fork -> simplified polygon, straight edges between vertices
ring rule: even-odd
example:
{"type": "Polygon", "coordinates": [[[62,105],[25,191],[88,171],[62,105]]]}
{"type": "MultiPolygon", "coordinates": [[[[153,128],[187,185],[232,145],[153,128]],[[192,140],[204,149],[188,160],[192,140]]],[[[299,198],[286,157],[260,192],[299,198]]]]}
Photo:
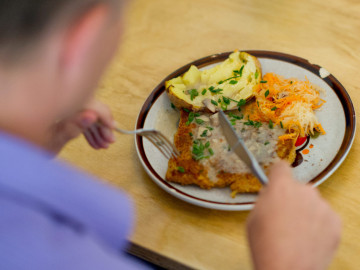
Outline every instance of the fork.
{"type": "Polygon", "coordinates": [[[113,128],[118,132],[124,134],[134,134],[145,137],[168,159],[172,157],[176,158],[180,155],[178,151],[172,143],[160,132],[154,129],[139,129],[130,131],[128,130],[124,130],[117,127],[113,128]]]}

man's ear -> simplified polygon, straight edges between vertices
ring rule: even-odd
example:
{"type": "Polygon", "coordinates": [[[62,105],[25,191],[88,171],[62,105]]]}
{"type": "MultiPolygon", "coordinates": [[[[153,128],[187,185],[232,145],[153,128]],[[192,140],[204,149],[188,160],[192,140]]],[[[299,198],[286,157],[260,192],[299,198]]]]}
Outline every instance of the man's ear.
{"type": "Polygon", "coordinates": [[[108,15],[109,9],[106,5],[96,5],[87,11],[70,25],[65,33],[59,58],[60,68],[68,71],[77,73],[83,68],[92,52],[95,45],[99,40],[108,15]]]}

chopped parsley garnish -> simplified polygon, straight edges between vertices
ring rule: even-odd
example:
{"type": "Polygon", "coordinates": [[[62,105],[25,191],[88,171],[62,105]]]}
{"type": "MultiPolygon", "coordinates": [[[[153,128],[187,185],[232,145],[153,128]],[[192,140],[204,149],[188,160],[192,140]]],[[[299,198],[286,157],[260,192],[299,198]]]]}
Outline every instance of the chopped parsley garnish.
{"type": "Polygon", "coordinates": [[[271,143],[267,141],[263,144],[266,145],[270,144],[271,143]]]}
{"type": "Polygon", "coordinates": [[[261,127],[262,125],[262,123],[260,122],[255,121],[254,123],[254,127],[257,128],[261,127]]]}
{"type": "Polygon", "coordinates": [[[236,115],[230,112],[229,115],[231,117],[235,119],[235,120],[239,120],[243,119],[243,115],[241,116],[236,115]]]}
{"type": "Polygon", "coordinates": [[[248,120],[247,122],[244,122],[245,125],[252,126],[254,125],[254,121],[253,121],[249,119],[248,120]]]}
{"type": "Polygon", "coordinates": [[[222,97],[225,104],[230,104],[230,99],[224,96],[222,97]]]}
{"type": "Polygon", "coordinates": [[[209,88],[209,91],[212,93],[220,93],[224,90],[219,88],[215,89],[213,86],[209,88]]]}
{"type": "Polygon", "coordinates": [[[195,119],[195,122],[200,125],[205,122],[203,121],[205,120],[200,119],[195,119]]]}
{"type": "Polygon", "coordinates": [[[224,80],[219,81],[218,84],[222,84],[227,81],[237,78],[239,78],[239,76],[235,76],[228,78],[224,80]]]}
{"type": "Polygon", "coordinates": [[[201,141],[200,144],[193,144],[193,148],[192,153],[195,155],[200,156],[198,155],[203,155],[203,150],[204,152],[205,147],[202,143],[201,141]]]}
{"type": "Polygon", "coordinates": [[[190,112],[188,118],[188,122],[187,120],[186,124],[188,127],[193,121],[195,117],[195,114],[192,112],[190,112]]]}
{"type": "Polygon", "coordinates": [[[238,83],[238,81],[236,80],[232,80],[228,83],[233,85],[238,83]]]}
{"type": "Polygon", "coordinates": [[[241,77],[242,75],[243,70],[244,66],[243,64],[242,67],[238,70],[233,70],[234,75],[237,77],[241,77]]]}
{"type": "Polygon", "coordinates": [[[190,90],[189,91],[190,95],[190,99],[192,100],[197,96],[199,95],[198,91],[196,89],[192,89],[190,90]]]}
{"type": "Polygon", "coordinates": [[[200,125],[205,122],[204,120],[196,118],[197,117],[201,116],[201,114],[197,112],[198,113],[190,112],[188,117],[188,121],[186,123],[187,127],[188,126],[195,120],[196,123],[200,125]]]}
{"type": "Polygon", "coordinates": [[[190,113],[190,110],[186,108],[183,108],[184,111],[190,113]]]}
{"type": "Polygon", "coordinates": [[[205,148],[209,148],[210,144],[210,142],[208,140],[205,144],[205,148]]]}
{"type": "Polygon", "coordinates": [[[171,107],[174,109],[176,109],[175,105],[172,103],[171,102],[171,107]]]}
{"type": "Polygon", "coordinates": [[[244,65],[240,68],[239,73],[240,78],[242,76],[243,68],[244,70],[244,65]]]}
{"type": "Polygon", "coordinates": [[[204,130],[202,134],[201,133],[200,137],[206,137],[207,135],[208,130],[206,130],[208,129],[204,130]]]}
{"type": "Polygon", "coordinates": [[[210,126],[205,127],[211,131],[215,129],[214,128],[210,126]]]}
{"type": "Polygon", "coordinates": [[[211,100],[211,102],[212,104],[217,106],[218,104],[215,100],[211,100]]]}
{"type": "Polygon", "coordinates": [[[273,124],[272,120],[269,120],[269,128],[272,129],[273,129],[273,124]]]}
{"type": "Polygon", "coordinates": [[[265,95],[265,99],[269,94],[269,90],[270,89],[266,90],[265,95]]]}
{"type": "Polygon", "coordinates": [[[283,124],[281,120],[280,123],[281,128],[283,128],[283,124]]]}
{"type": "Polygon", "coordinates": [[[257,101],[257,105],[259,108],[259,101],[257,101]]]}
{"type": "Polygon", "coordinates": [[[240,100],[237,105],[238,107],[242,106],[246,104],[246,100],[244,99],[240,99],[240,100]]]}
{"type": "Polygon", "coordinates": [[[263,80],[261,80],[260,83],[267,83],[267,81],[263,80]]]}
{"type": "Polygon", "coordinates": [[[210,155],[212,155],[210,156],[214,155],[214,152],[212,148],[209,148],[208,150],[210,155]]]}
{"type": "Polygon", "coordinates": [[[231,98],[229,98],[229,100],[234,102],[237,103],[238,103],[238,101],[231,98]]]}
{"type": "Polygon", "coordinates": [[[194,140],[193,143],[195,144],[199,144],[201,142],[198,140],[194,140]]]}
{"type": "Polygon", "coordinates": [[[205,146],[201,141],[197,143],[196,144],[194,140],[193,148],[192,151],[193,157],[195,160],[199,160],[211,157],[209,155],[205,155],[204,150],[205,152],[206,147],[206,143],[205,146]]]}
{"type": "Polygon", "coordinates": [[[219,103],[221,103],[221,99],[219,97],[218,102],[219,103]]]}
{"type": "Polygon", "coordinates": [[[203,88],[205,89],[203,89],[201,94],[204,95],[206,94],[207,90],[208,89],[203,88]]]}
{"type": "Polygon", "coordinates": [[[221,104],[221,109],[224,111],[228,110],[227,109],[227,104],[221,104]]]}
{"type": "Polygon", "coordinates": [[[271,111],[274,111],[278,108],[275,106],[271,108],[271,111]]]}
{"type": "Polygon", "coordinates": [[[256,70],[255,75],[255,79],[257,79],[259,74],[258,70],[256,70]]]}
{"type": "Polygon", "coordinates": [[[191,132],[189,132],[189,136],[192,137],[193,137],[193,133],[191,132]]]}
{"type": "Polygon", "coordinates": [[[293,81],[290,81],[290,84],[293,84],[293,81]]]}
{"type": "Polygon", "coordinates": [[[245,105],[246,104],[246,100],[244,99],[240,99],[237,103],[239,113],[241,110],[241,106],[245,105]]]}
{"type": "Polygon", "coordinates": [[[178,165],[177,169],[179,172],[184,173],[185,173],[185,169],[183,167],[179,166],[178,165]]]}
{"type": "Polygon", "coordinates": [[[248,121],[243,123],[245,124],[243,125],[254,126],[256,128],[258,128],[262,126],[262,123],[257,121],[250,120],[248,116],[248,121]]]}

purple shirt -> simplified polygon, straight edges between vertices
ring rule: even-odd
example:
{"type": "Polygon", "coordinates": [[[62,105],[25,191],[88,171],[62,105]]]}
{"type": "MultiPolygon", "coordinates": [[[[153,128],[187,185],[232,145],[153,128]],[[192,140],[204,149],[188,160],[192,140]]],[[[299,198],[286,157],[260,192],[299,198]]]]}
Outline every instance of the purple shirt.
{"type": "Polygon", "coordinates": [[[0,270],[14,269],[18,270],[27,269],[64,269],[68,270],[75,269],[140,269],[144,267],[126,255],[124,251],[127,243],[126,238],[131,230],[132,222],[132,207],[127,197],[119,191],[94,178],[58,161],[52,160],[49,154],[19,139],[0,133],[0,270]]]}

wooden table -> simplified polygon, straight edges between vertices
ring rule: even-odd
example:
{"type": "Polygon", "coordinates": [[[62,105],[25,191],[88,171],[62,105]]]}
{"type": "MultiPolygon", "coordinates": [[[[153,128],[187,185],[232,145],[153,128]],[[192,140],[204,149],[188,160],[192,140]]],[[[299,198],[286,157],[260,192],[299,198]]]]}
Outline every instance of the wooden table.
{"type": "MultiPolygon", "coordinates": [[[[356,0],[299,1],[271,0],[135,0],[129,5],[126,15],[126,26],[119,52],[100,84],[98,97],[110,106],[116,120],[129,129],[133,128],[139,111],[147,96],[162,79],[177,68],[193,60],[215,53],[241,49],[271,50],[297,55],[325,67],[345,86],[359,112],[360,96],[359,74],[360,70],[360,2],[356,0]]],[[[95,151],[88,146],[83,138],[76,139],[63,150],[60,157],[103,179],[130,194],[134,201],[136,212],[136,225],[130,240],[132,252],[169,268],[189,267],[199,269],[252,269],[246,240],[245,223],[249,212],[224,212],[200,208],[181,201],[164,192],[147,176],[138,159],[132,136],[118,136],[118,141],[107,150],[95,151]]],[[[359,178],[360,142],[357,136],[349,156],[334,175],[319,187],[321,194],[340,215],[343,221],[343,233],[341,245],[330,269],[360,269],[360,183],[359,178]]]]}

